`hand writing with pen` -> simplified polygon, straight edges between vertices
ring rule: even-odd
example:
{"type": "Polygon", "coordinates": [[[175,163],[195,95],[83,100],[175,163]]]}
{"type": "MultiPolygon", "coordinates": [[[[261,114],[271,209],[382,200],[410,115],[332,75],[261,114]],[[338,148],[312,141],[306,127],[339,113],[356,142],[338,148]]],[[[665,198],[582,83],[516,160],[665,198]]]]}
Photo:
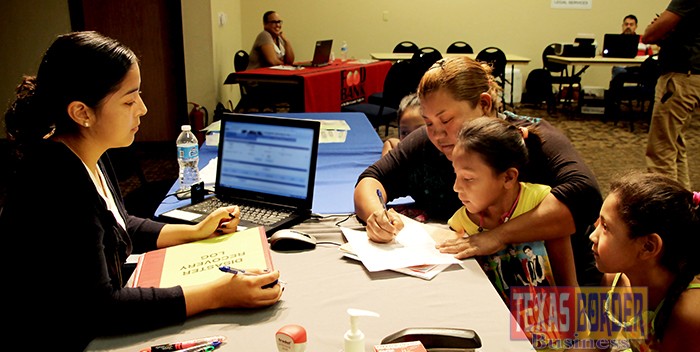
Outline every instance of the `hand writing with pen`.
{"type": "Polygon", "coordinates": [[[399,215],[394,209],[387,209],[381,190],[377,189],[377,198],[381,205],[381,207],[371,213],[367,219],[366,231],[370,240],[380,243],[386,243],[392,241],[396,235],[403,229],[404,224],[399,215]]]}

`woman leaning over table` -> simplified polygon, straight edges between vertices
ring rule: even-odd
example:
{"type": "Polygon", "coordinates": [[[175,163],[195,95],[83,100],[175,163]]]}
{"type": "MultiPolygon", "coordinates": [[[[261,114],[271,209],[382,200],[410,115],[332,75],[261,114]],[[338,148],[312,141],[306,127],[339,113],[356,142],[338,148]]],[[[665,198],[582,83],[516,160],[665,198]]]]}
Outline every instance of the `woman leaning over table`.
{"type": "Polygon", "coordinates": [[[386,201],[411,195],[417,208],[424,210],[429,220],[445,222],[462,204],[453,188],[455,180],[451,154],[457,139],[458,132],[466,121],[482,116],[504,119],[517,126],[535,125],[542,136],[542,157],[531,160],[522,170],[522,181],[552,186],[551,193],[534,209],[485,233],[447,241],[437,246],[442,252],[453,253],[459,258],[492,254],[510,244],[538,240],[545,240],[571,236],[579,284],[598,284],[600,275],[594,267],[588,237],[589,227],[595,221],[602,199],[595,177],[563,133],[543,119],[516,115],[507,111],[499,114],[499,87],[492,77],[490,67],[466,57],[441,59],[427,71],[420,82],[418,90],[422,112],[426,125],[407,136],[398,146],[368,168],[360,176],[354,192],[355,209],[358,217],[367,223],[368,236],[376,242],[388,242],[404,225],[395,211],[389,211],[391,222],[387,219],[377,195],[377,189],[384,193],[386,201]]]}
{"type": "Polygon", "coordinates": [[[277,271],[258,276],[222,275],[220,279],[196,287],[146,288],[126,288],[123,266],[128,255],[235,232],[239,221],[238,207],[220,208],[197,226],[165,224],[128,215],[125,209],[115,176],[106,153],[108,149],[130,146],[147,109],[140,95],[141,78],[138,60],[132,51],[118,42],[94,32],[75,32],[59,36],[45,53],[35,77],[25,77],[17,89],[16,99],[5,114],[8,136],[15,147],[13,174],[4,208],[0,214],[0,231],[6,242],[3,258],[6,271],[5,292],[9,294],[8,307],[3,314],[10,328],[7,341],[25,345],[37,339],[54,343],[59,350],[82,351],[96,336],[136,332],[181,323],[188,317],[207,310],[221,308],[252,308],[268,306],[278,301],[282,291],[279,284],[267,290],[260,287],[275,281],[280,276],[277,271]]]}

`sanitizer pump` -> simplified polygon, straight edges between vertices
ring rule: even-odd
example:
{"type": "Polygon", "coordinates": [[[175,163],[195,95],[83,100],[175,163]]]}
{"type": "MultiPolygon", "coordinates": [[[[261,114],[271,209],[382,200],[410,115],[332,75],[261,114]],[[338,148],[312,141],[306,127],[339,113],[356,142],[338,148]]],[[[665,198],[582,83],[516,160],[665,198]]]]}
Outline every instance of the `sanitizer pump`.
{"type": "Polygon", "coordinates": [[[363,332],[359,330],[358,323],[358,319],[360,316],[379,317],[379,314],[371,311],[350,308],[346,311],[350,317],[350,329],[344,334],[344,352],[365,352],[365,336],[363,332]]]}

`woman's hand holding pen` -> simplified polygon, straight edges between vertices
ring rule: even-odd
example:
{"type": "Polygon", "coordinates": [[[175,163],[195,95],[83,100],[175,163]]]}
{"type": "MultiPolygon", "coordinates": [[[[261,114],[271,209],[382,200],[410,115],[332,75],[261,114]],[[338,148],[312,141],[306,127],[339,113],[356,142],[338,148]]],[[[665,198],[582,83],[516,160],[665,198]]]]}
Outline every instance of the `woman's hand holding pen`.
{"type": "Polygon", "coordinates": [[[369,239],[375,242],[382,243],[386,243],[392,241],[396,235],[403,229],[404,224],[397,212],[393,209],[387,210],[383,208],[375,210],[369,217],[368,216],[366,229],[369,239]]]}
{"type": "Polygon", "coordinates": [[[228,280],[226,287],[226,294],[222,298],[224,307],[239,308],[252,308],[268,306],[275,303],[281,298],[283,287],[279,284],[269,287],[270,284],[278,282],[280,275],[279,271],[273,271],[269,273],[260,272],[251,270],[258,275],[224,275],[228,280]]]}
{"type": "Polygon", "coordinates": [[[279,280],[280,271],[274,271],[267,273],[261,273],[257,275],[237,275],[223,274],[213,281],[199,285],[183,287],[186,303],[187,317],[207,310],[223,308],[256,308],[269,306],[276,303],[282,297],[282,285],[278,284],[268,288],[263,287],[279,280]]]}
{"type": "Polygon", "coordinates": [[[240,222],[240,210],[238,206],[231,206],[229,207],[223,207],[218,209],[210,214],[201,222],[194,226],[200,226],[200,232],[205,236],[201,238],[208,238],[235,232],[237,231],[237,227],[240,222]]]}

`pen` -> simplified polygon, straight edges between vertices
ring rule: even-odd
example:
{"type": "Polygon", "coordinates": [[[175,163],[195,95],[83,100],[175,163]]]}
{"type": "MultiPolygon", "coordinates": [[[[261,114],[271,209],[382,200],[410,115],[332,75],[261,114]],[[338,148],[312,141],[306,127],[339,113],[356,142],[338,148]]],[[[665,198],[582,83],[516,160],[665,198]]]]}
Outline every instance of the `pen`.
{"type": "MultiPolygon", "coordinates": [[[[248,272],[242,269],[233,268],[229,266],[220,266],[219,269],[220,271],[230,273],[234,275],[239,274],[239,273],[245,275],[253,276],[257,276],[260,274],[248,272]]],[[[278,282],[283,285],[286,285],[286,282],[280,280],[276,280],[271,283],[263,286],[261,287],[264,288],[270,288],[275,286],[278,282]]]]}
{"type": "Polygon", "coordinates": [[[208,352],[213,351],[223,342],[219,341],[214,341],[214,342],[202,344],[183,349],[177,350],[175,351],[180,352],[208,352]]]}
{"type": "Polygon", "coordinates": [[[155,352],[174,351],[197,346],[202,345],[206,345],[210,344],[214,342],[223,342],[226,338],[223,336],[213,336],[204,338],[188,340],[180,342],[164,344],[156,345],[141,350],[140,352],[155,352]]]}
{"type": "MultiPolygon", "coordinates": [[[[221,228],[222,224],[227,221],[225,220],[227,219],[221,219],[219,222],[219,226],[218,226],[216,231],[220,233],[224,232],[223,231],[221,228]]],[[[229,213],[229,216],[230,220],[236,219],[235,218],[235,214],[233,213],[229,213]]]]}
{"type": "Polygon", "coordinates": [[[386,204],[385,205],[384,199],[382,193],[380,189],[377,189],[376,191],[380,202],[383,207],[385,215],[387,219],[390,223],[392,222],[389,216],[386,204]]]}

